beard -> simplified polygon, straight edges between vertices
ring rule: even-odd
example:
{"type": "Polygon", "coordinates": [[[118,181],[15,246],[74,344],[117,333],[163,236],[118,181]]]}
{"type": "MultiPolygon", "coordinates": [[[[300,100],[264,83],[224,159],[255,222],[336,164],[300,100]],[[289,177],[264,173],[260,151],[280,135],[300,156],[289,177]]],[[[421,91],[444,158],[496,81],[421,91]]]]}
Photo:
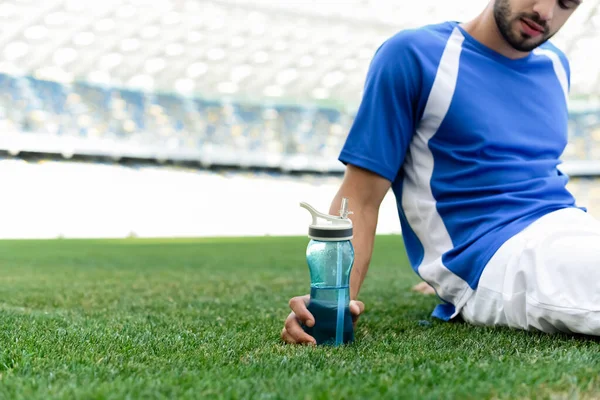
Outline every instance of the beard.
{"type": "Polygon", "coordinates": [[[521,13],[513,17],[510,4],[510,0],[496,0],[494,6],[494,17],[500,33],[506,42],[517,51],[526,52],[532,51],[550,39],[554,35],[549,33],[548,27],[546,23],[540,19],[538,15],[532,14],[521,13]],[[521,18],[527,18],[544,28],[544,33],[538,38],[533,38],[519,31],[514,30],[513,26],[516,21],[520,21],[521,18]]]}

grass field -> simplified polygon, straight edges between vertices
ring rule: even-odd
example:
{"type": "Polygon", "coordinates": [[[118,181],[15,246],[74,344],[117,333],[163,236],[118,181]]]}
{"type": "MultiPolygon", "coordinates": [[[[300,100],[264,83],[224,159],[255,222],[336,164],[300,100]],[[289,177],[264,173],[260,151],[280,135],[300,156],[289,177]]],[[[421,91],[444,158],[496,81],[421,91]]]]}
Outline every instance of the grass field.
{"type": "Polygon", "coordinates": [[[600,398],[600,342],[591,339],[472,327],[460,322],[446,323],[432,319],[430,313],[437,300],[413,293],[409,289],[417,280],[407,264],[399,236],[382,236],[377,239],[373,263],[360,296],[367,308],[357,328],[355,343],[345,348],[333,348],[283,345],[278,339],[290,297],[307,292],[309,281],[304,255],[307,238],[271,238],[194,240],[0,241],[0,398],[20,399],[47,398],[240,398],[257,399],[404,398],[433,399],[456,398],[600,398]]]}

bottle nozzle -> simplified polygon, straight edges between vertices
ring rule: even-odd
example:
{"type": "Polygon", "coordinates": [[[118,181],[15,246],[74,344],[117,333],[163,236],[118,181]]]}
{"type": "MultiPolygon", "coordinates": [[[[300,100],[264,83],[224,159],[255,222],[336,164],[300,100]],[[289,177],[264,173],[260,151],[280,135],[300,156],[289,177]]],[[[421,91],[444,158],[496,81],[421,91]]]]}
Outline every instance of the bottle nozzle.
{"type": "Polygon", "coordinates": [[[318,211],[305,202],[301,202],[300,206],[310,212],[313,221],[309,227],[309,237],[313,239],[331,241],[347,240],[352,239],[353,225],[351,220],[346,217],[353,212],[348,211],[348,199],[344,197],[340,211],[340,216],[324,214],[318,211]],[[320,218],[326,221],[322,223],[319,223],[318,218],[320,218]]]}
{"type": "Polygon", "coordinates": [[[353,212],[349,211],[348,208],[348,198],[343,198],[342,201],[341,205],[341,209],[339,211],[341,217],[346,219],[349,214],[353,214],[353,212]]]}
{"type": "Polygon", "coordinates": [[[311,206],[305,202],[300,202],[300,206],[306,209],[311,213],[312,219],[312,224],[317,224],[317,217],[320,217],[324,219],[328,219],[327,215],[317,211],[311,206]]]}

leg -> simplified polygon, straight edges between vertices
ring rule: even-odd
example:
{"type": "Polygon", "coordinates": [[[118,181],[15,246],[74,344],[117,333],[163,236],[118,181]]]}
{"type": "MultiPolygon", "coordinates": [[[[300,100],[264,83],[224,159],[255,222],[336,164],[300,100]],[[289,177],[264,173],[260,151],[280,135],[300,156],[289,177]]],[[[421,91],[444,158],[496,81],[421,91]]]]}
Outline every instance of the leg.
{"type": "Polygon", "coordinates": [[[460,313],[466,321],[478,325],[500,325],[523,329],[534,329],[550,333],[565,332],[600,336],[600,222],[582,211],[571,209],[555,212],[542,218],[504,244],[494,256],[484,271],[478,289],[460,313]]]}
{"type": "Polygon", "coordinates": [[[435,291],[433,287],[431,286],[426,282],[421,282],[413,286],[411,290],[425,295],[435,295],[435,291]]]}

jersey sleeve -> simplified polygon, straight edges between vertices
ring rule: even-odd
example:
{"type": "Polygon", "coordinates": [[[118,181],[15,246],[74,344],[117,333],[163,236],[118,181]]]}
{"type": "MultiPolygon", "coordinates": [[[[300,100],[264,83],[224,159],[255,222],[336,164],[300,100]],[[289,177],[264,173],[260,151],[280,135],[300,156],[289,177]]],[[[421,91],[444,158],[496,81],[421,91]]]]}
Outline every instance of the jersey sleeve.
{"type": "Polygon", "coordinates": [[[421,73],[416,55],[411,49],[411,39],[403,34],[391,38],[378,48],[370,64],[367,74],[360,106],[358,110],[338,159],[345,165],[350,164],[369,170],[393,182],[401,168],[415,129],[419,90],[421,82],[421,73]]]}

